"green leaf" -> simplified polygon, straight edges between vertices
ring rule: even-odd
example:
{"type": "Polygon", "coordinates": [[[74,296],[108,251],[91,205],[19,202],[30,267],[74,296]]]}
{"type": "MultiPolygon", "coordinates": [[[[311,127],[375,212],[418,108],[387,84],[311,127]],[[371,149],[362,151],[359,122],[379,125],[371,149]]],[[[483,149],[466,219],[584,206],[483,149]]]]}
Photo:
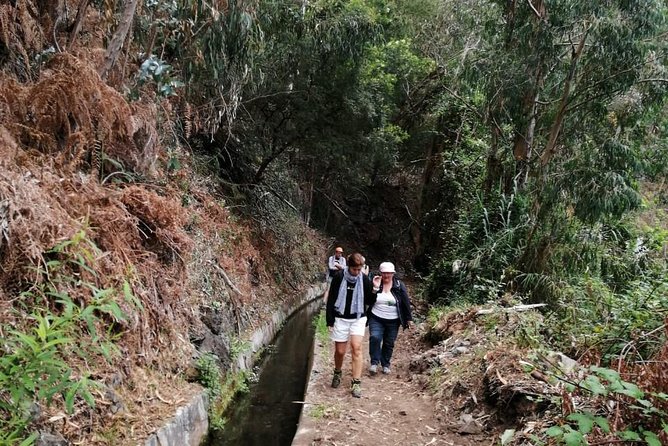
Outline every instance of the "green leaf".
{"type": "Polygon", "coordinates": [[[115,294],[116,290],[113,288],[108,288],[99,290],[101,289],[94,290],[94,294],[93,298],[98,301],[103,300],[115,294]]]}
{"type": "Polygon", "coordinates": [[[52,261],[47,261],[46,264],[47,269],[51,270],[53,268],[61,265],[61,262],[57,260],[50,260],[52,261]]]}
{"type": "Polygon", "coordinates": [[[667,401],[668,399],[668,394],[661,392],[657,393],[655,393],[654,396],[665,401],[667,401]]]}
{"type": "Polygon", "coordinates": [[[658,436],[654,433],[649,431],[646,431],[643,433],[645,440],[649,446],[661,446],[661,442],[658,436]]]}
{"type": "Polygon", "coordinates": [[[634,441],[641,441],[641,437],[638,433],[634,431],[627,430],[625,431],[617,432],[618,437],[623,440],[634,441]]]}
{"type": "Polygon", "coordinates": [[[601,383],[598,377],[594,375],[587,376],[582,384],[585,388],[589,390],[596,395],[607,395],[608,391],[601,383]]]}
{"type": "Polygon", "coordinates": [[[595,423],[606,433],[610,433],[610,428],[609,423],[607,419],[603,417],[598,416],[594,418],[595,423]]]}
{"type": "Polygon", "coordinates": [[[23,333],[19,332],[12,332],[15,336],[19,338],[19,340],[29,347],[30,347],[33,352],[37,352],[41,349],[39,345],[34,338],[23,333]]]}
{"type": "Polygon", "coordinates": [[[116,302],[111,301],[108,303],[100,307],[100,310],[112,315],[117,321],[125,321],[125,315],[116,302]]]}
{"type": "Polygon", "coordinates": [[[95,408],[96,406],[95,401],[92,395],[88,389],[87,387],[82,389],[81,394],[83,398],[91,408],[95,408]]]}
{"type": "Polygon", "coordinates": [[[612,382],[617,381],[621,381],[621,377],[617,371],[611,369],[595,366],[590,367],[590,371],[596,373],[608,381],[612,382]]]}
{"type": "Polygon", "coordinates": [[[144,310],[143,306],[141,302],[134,294],[128,281],[126,279],[123,284],[123,293],[125,298],[127,302],[134,304],[134,306],[143,311],[144,310]]]}
{"type": "Polygon", "coordinates": [[[649,400],[639,399],[638,398],[637,403],[644,407],[649,408],[653,407],[653,405],[649,400]]]}
{"type": "Polygon", "coordinates": [[[572,413],[566,418],[572,421],[576,421],[578,425],[578,431],[584,434],[590,433],[593,428],[594,424],[594,420],[592,415],[587,413],[572,413]]]}
{"type": "Polygon", "coordinates": [[[578,446],[586,444],[585,439],[581,432],[572,430],[564,434],[564,440],[567,446],[578,446]]]}
{"type": "Polygon", "coordinates": [[[638,400],[644,397],[644,393],[638,386],[633,383],[626,382],[622,381],[623,388],[615,391],[618,393],[626,395],[638,400]]]}
{"type": "Polygon", "coordinates": [[[38,437],[40,435],[36,432],[33,432],[31,435],[21,442],[19,446],[29,446],[33,445],[35,441],[38,437]]]}
{"type": "Polygon", "coordinates": [[[502,435],[501,438],[501,445],[504,446],[509,443],[509,441],[513,438],[515,434],[515,430],[513,429],[506,429],[502,435]]]}
{"type": "Polygon", "coordinates": [[[66,412],[71,415],[74,409],[74,400],[78,389],[79,383],[75,383],[74,385],[70,387],[66,393],[65,398],[65,404],[66,412]]]}
{"type": "Polygon", "coordinates": [[[563,435],[564,431],[560,426],[553,426],[549,428],[548,428],[545,433],[550,437],[554,437],[561,436],[563,435]]]}

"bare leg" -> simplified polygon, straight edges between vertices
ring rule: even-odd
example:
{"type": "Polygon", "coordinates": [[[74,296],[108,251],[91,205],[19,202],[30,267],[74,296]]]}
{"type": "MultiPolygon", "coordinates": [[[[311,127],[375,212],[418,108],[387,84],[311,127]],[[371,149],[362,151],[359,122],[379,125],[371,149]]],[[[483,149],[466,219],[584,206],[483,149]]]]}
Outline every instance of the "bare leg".
{"type": "Polygon", "coordinates": [[[362,346],[363,336],[355,335],[350,335],[350,342],[352,354],[352,375],[353,379],[359,379],[361,378],[363,358],[362,346]]]}
{"type": "Polygon", "coordinates": [[[335,348],[334,361],[336,370],[341,370],[342,368],[344,358],[346,353],[347,347],[348,342],[335,342],[335,348]]]}

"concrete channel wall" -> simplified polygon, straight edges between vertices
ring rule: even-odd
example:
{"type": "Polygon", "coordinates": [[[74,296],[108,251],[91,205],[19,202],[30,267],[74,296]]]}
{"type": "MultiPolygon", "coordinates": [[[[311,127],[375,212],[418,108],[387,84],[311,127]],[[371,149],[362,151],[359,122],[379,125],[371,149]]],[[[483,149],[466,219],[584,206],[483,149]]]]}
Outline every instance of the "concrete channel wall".
{"type": "MultiPolygon", "coordinates": [[[[199,446],[206,438],[208,431],[208,407],[209,401],[205,391],[195,396],[187,405],[177,409],[174,417],[147,439],[143,446],[199,446]]],[[[235,367],[239,370],[246,370],[252,368],[257,352],[273,340],[287,318],[306,304],[317,298],[324,292],[325,284],[319,284],[309,288],[302,298],[291,307],[280,310],[274,313],[270,321],[252,334],[248,348],[239,353],[235,367]]]]}

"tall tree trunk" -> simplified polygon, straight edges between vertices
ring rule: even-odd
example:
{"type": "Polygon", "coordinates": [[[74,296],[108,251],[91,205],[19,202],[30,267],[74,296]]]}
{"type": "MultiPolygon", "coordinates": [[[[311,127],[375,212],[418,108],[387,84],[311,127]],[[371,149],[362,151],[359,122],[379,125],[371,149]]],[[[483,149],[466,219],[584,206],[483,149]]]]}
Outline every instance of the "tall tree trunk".
{"type": "Polygon", "coordinates": [[[127,0],[123,12],[121,20],[118,27],[111,40],[106,52],[103,66],[100,71],[100,75],[103,79],[107,78],[109,72],[117,60],[121,49],[126,38],[133,20],[138,2],[138,0],[127,0]]]}
{"type": "Polygon", "coordinates": [[[513,152],[516,164],[516,183],[518,189],[522,189],[526,183],[529,173],[529,163],[532,157],[533,143],[537,118],[536,114],[539,95],[544,80],[542,66],[542,60],[536,69],[536,73],[534,77],[534,87],[525,95],[524,104],[525,114],[528,118],[528,123],[524,132],[516,135],[513,152]]]}
{"type": "Polygon", "coordinates": [[[591,26],[587,26],[587,28],[584,32],[577,48],[573,50],[572,58],[567,77],[564,83],[564,87],[558,111],[550,129],[548,141],[544,150],[540,157],[540,163],[541,167],[545,167],[550,161],[553,156],[556,152],[556,142],[561,130],[566,113],[570,98],[569,98],[578,62],[582,54],[588,34],[591,26]]]}
{"type": "Polygon", "coordinates": [[[307,194],[307,199],[305,217],[304,219],[307,226],[310,226],[310,221],[312,212],[314,195],[315,171],[315,160],[312,160],[311,171],[310,179],[307,194]]]}
{"type": "Polygon", "coordinates": [[[549,163],[556,151],[556,143],[562,127],[566,114],[570,99],[569,98],[578,62],[584,49],[586,40],[590,29],[588,24],[577,47],[573,49],[571,61],[568,74],[565,80],[562,94],[558,110],[550,129],[548,141],[540,157],[540,169],[538,181],[539,189],[534,200],[531,211],[533,223],[526,240],[525,248],[519,259],[518,264],[519,269],[526,271],[530,265],[530,257],[544,258],[547,254],[544,250],[549,249],[549,244],[541,246],[537,252],[533,252],[534,246],[534,240],[537,230],[542,222],[541,213],[542,209],[541,194],[541,189],[545,179],[545,168],[549,163]]]}
{"type": "Polygon", "coordinates": [[[499,127],[495,125],[492,125],[491,134],[491,143],[487,153],[485,172],[484,189],[484,194],[487,198],[493,189],[494,186],[501,177],[501,164],[498,153],[499,140],[501,136],[499,127]]]}
{"type": "MultiPolygon", "coordinates": [[[[422,174],[415,214],[419,224],[411,225],[411,236],[417,257],[425,253],[427,247],[424,242],[422,231],[424,224],[424,210],[429,204],[429,199],[433,177],[437,169],[440,158],[440,154],[443,148],[443,137],[437,133],[433,138],[431,144],[429,145],[422,174]]],[[[443,118],[439,118],[436,129],[440,131],[443,124],[443,118]]]]}

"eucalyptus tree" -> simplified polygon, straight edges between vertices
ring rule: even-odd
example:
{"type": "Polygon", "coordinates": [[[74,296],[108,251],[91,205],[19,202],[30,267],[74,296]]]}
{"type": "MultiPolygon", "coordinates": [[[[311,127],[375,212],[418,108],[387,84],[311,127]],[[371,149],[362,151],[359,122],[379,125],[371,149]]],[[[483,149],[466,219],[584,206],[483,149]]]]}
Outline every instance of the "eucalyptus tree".
{"type": "MultiPolygon", "coordinates": [[[[470,112],[460,123],[473,131],[472,136],[486,147],[484,175],[468,182],[472,189],[483,185],[474,221],[461,214],[463,232],[471,235],[460,252],[445,254],[451,259],[467,251],[470,259],[496,256],[500,263],[488,262],[483,276],[515,286],[528,285],[527,277],[569,267],[581,272],[593,266],[584,262],[578,248],[578,234],[613,222],[640,204],[635,185],[642,169],[635,140],[639,135],[630,131],[639,117],[654,110],[652,104],[661,103],[666,93],[662,73],[665,69],[666,5],[660,0],[587,2],[530,0],[526,2],[472,1],[442,4],[441,17],[455,17],[469,29],[452,26],[440,35],[444,51],[426,41],[425,46],[441,64],[446,85],[441,108],[435,110],[437,116],[443,116],[443,111],[457,106],[470,112]]],[[[446,141],[445,154],[453,149],[446,141]]],[[[437,206],[435,214],[448,211],[437,206]]]]}
{"type": "MultiPolygon", "coordinates": [[[[263,37],[257,21],[257,0],[217,0],[206,2],[195,0],[144,0],[137,15],[136,32],[142,51],[139,55],[142,61],[151,61],[164,68],[173,67],[174,74],[185,83],[185,99],[195,107],[189,109],[185,120],[195,122],[194,131],[210,137],[216,134],[221,128],[227,131],[234,124],[245,85],[254,81],[250,74],[263,37]]],[[[159,69],[164,76],[167,70],[159,69]]]]}

